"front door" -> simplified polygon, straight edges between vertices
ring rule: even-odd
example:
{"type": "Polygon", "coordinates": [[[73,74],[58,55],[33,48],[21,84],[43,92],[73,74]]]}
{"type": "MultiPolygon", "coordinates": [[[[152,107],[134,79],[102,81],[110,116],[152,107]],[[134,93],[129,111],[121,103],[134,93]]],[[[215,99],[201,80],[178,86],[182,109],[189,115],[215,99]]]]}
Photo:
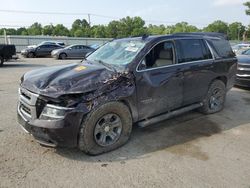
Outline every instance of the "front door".
{"type": "Polygon", "coordinates": [[[139,65],[137,69],[136,76],[137,101],[139,117],[140,120],[145,119],[170,111],[179,107],[182,105],[183,97],[183,75],[182,70],[178,68],[178,65],[176,65],[176,59],[175,50],[173,42],[166,41],[168,42],[162,42],[158,44],[147,54],[143,60],[139,65]]]}

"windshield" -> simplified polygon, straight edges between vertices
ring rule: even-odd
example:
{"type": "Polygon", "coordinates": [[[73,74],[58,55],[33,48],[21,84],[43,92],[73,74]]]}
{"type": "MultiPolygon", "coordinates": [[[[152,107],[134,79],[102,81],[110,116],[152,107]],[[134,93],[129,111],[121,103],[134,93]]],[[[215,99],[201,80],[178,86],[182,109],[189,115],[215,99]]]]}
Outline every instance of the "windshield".
{"type": "Polygon", "coordinates": [[[86,60],[101,62],[107,63],[105,64],[122,65],[130,64],[135,57],[145,45],[145,42],[138,40],[130,40],[132,41],[126,40],[115,40],[117,41],[112,41],[106,44],[98,49],[86,58],[88,59],[86,60]]]}

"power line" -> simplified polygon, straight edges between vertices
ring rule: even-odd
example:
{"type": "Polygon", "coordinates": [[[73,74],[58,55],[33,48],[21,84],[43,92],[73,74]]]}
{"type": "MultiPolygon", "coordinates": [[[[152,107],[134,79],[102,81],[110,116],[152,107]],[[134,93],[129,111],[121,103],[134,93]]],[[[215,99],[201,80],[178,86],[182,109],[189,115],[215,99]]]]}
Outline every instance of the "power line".
{"type": "MultiPolygon", "coordinates": [[[[93,17],[98,17],[108,19],[115,19],[113,20],[121,19],[121,18],[110,16],[97,14],[91,13],[79,13],[67,12],[69,13],[63,12],[49,12],[35,11],[17,10],[12,10],[0,9],[0,12],[11,13],[29,14],[33,14],[50,15],[56,15],[73,16],[86,16],[88,17],[88,21],[90,22],[90,18],[93,17]]],[[[147,23],[153,23],[170,24],[174,24],[178,23],[178,22],[158,20],[143,20],[147,23]]],[[[200,23],[194,23],[188,22],[189,24],[200,25],[204,26],[208,24],[200,23]]]]}

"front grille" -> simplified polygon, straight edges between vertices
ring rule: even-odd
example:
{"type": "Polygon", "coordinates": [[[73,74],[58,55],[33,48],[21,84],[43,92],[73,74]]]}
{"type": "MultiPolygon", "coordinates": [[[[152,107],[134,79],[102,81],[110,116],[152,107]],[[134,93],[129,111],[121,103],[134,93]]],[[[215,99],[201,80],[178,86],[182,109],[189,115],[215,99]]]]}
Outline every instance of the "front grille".
{"type": "Polygon", "coordinates": [[[20,103],[20,109],[26,113],[31,116],[31,109],[30,108],[25,106],[24,104],[20,103]]]}
{"type": "Polygon", "coordinates": [[[238,64],[237,76],[240,77],[249,77],[250,79],[250,65],[240,64],[238,64]]]}
{"type": "Polygon", "coordinates": [[[38,99],[38,95],[27,90],[23,88],[20,88],[19,91],[19,100],[18,111],[20,115],[21,115],[23,119],[27,121],[32,119],[36,119],[37,118],[37,114],[36,105],[38,99]]]}

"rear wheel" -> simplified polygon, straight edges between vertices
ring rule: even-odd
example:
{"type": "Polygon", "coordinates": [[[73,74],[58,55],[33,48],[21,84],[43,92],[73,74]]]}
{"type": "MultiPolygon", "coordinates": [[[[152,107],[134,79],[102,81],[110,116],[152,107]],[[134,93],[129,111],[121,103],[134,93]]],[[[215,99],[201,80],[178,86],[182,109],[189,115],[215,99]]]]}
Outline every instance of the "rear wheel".
{"type": "Polygon", "coordinates": [[[64,53],[63,53],[59,55],[59,59],[63,59],[63,60],[67,58],[67,55],[64,53]]]}
{"type": "Polygon", "coordinates": [[[122,103],[118,102],[112,102],[104,104],[87,115],[82,123],[80,130],[79,137],[78,146],[79,144],[79,149],[90,155],[96,155],[107,152],[111,151],[125,144],[128,140],[130,136],[132,128],[132,118],[129,110],[127,106],[122,103]]]}
{"type": "Polygon", "coordinates": [[[220,111],[223,110],[226,96],[226,88],[224,82],[223,82],[220,80],[215,80],[210,86],[206,97],[203,103],[204,104],[202,108],[199,110],[203,113],[208,114],[212,114],[220,111]]]}

